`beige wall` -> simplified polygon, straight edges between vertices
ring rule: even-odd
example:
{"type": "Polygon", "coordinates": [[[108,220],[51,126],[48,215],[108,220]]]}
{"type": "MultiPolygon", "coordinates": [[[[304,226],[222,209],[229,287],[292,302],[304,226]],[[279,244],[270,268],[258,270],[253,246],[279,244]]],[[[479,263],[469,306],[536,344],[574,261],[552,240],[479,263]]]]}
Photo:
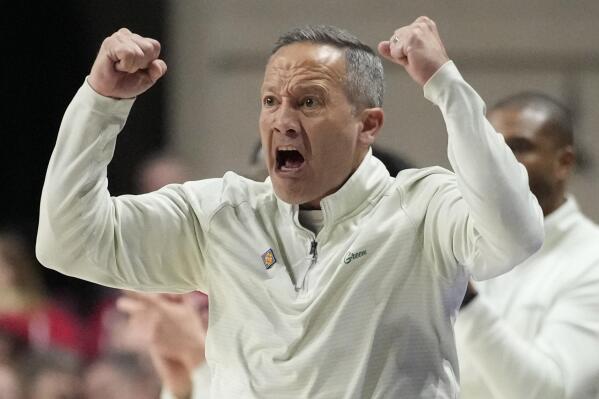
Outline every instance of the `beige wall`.
{"type": "MultiPolygon", "coordinates": [[[[298,1],[202,1],[180,0],[171,2],[169,54],[168,101],[168,126],[173,135],[173,149],[193,161],[200,177],[221,176],[225,170],[243,170],[247,164],[248,155],[257,137],[258,90],[267,53],[278,35],[292,27],[310,23],[333,24],[347,29],[372,46],[389,37],[395,28],[410,22],[419,15],[427,15],[436,20],[449,53],[466,78],[489,104],[506,95],[524,89],[540,89],[571,104],[578,115],[577,139],[594,163],[593,167],[577,174],[573,180],[572,189],[585,211],[599,222],[599,143],[597,131],[599,127],[599,0],[574,1],[541,0],[492,2],[488,1],[340,1],[330,2],[310,0],[298,1]]],[[[387,147],[406,155],[418,166],[438,164],[447,166],[443,121],[437,110],[422,97],[421,91],[398,66],[385,63],[387,78],[386,125],[379,141],[387,147]]]]}

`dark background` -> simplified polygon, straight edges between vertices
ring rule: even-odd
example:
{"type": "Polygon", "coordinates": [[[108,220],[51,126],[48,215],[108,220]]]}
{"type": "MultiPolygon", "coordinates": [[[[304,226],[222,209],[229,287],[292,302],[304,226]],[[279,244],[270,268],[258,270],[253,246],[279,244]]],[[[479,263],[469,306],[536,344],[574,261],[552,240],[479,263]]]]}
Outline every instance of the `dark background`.
{"type": "MultiPolygon", "coordinates": [[[[2,33],[2,118],[0,180],[2,186],[0,220],[0,229],[16,230],[26,237],[33,252],[37,226],[40,194],[46,169],[56,138],[62,116],[68,104],[88,74],[102,40],[123,26],[141,34],[164,42],[165,38],[166,1],[125,1],[107,0],[94,2],[69,0],[57,2],[10,2],[10,7],[5,3],[0,12],[0,25],[2,33]]],[[[163,109],[165,85],[159,83],[151,90],[138,99],[127,123],[126,133],[120,135],[114,158],[109,168],[109,190],[114,195],[133,192],[132,179],[135,169],[143,158],[165,146],[163,109]]],[[[52,295],[78,300],[80,311],[101,291],[97,286],[64,276],[41,267],[48,290],[52,295]]],[[[163,58],[168,59],[168,54],[164,53],[163,58]]]]}

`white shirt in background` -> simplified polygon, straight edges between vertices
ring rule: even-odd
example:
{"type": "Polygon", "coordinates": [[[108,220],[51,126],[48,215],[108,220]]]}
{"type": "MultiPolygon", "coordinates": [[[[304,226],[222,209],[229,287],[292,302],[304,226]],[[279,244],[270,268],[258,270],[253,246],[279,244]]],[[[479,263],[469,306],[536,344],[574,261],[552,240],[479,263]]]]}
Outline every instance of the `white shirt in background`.
{"type": "Polygon", "coordinates": [[[574,199],[570,197],[564,204],[545,218],[546,239],[541,250],[513,270],[499,277],[475,284],[480,294],[460,312],[456,325],[456,336],[461,375],[461,399],[595,399],[599,393],[599,228],[580,212],[574,199]]]}

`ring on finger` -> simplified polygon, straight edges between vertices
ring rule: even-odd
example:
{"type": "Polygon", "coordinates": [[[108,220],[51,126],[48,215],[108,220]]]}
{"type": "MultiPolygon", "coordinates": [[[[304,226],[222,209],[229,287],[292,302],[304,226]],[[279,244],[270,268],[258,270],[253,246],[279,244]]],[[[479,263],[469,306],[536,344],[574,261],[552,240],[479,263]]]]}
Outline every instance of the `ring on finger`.
{"type": "Polygon", "coordinates": [[[396,44],[399,42],[399,38],[395,35],[394,34],[391,38],[391,43],[396,44]]]}

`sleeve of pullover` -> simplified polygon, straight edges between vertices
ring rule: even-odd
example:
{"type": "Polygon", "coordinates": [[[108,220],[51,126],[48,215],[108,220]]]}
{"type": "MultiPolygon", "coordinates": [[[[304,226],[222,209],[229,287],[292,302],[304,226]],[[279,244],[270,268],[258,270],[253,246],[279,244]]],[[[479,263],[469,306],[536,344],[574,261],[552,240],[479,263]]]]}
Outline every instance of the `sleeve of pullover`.
{"type": "Polygon", "coordinates": [[[466,267],[475,279],[491,278],[507,271],[537,251],[542,244],[544,234],[542,212],[536,199],[529,189],[526,170],[516,159],[501,135],[496,132],[485,117],[485,104],[475,91],[463,79],[453,62],[449,61],[437,71],[424,86],[425,97],[439,107],[443,115],[448,133],[448,156],[456,177],[460,199],[441,193],[434,207],[434,214],[427,216],[441,242],[437,243],[441,252],[449,249],[453,258],[466,267]],[[453,223],[456,219],[460,219],[459,223],[453,223]]]}
{"type": "MultiPolygon", "coordinates": [[[[62,273],[112,287],[152,291],[168,291],[183,292],[197,289],[205,290],[202,248],[203,239],[202,216],[192,210],[187,197],[186,185],[172,185],[149,195],[111,197],[107,188],[107,166],[113,156],[117,135],[123,127],[134,100],[117,100],[100,96],[86,82],[79,90],[65,113],[47,172],[42,193],[36,250],[37,256],[41,263],[62,273]]],[[[206,181],[206,185],[219,184],[215,181],[206,181]]]]}

